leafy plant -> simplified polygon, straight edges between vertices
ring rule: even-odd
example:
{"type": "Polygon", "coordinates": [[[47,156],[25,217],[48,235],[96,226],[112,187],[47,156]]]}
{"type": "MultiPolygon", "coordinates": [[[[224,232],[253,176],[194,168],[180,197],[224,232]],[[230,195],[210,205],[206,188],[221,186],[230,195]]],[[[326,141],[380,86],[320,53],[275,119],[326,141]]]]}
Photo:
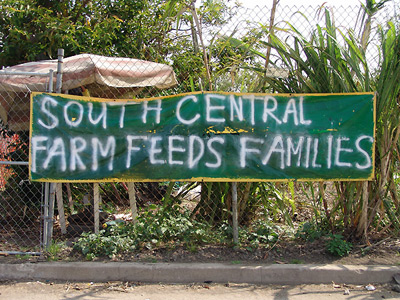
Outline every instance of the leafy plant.
{"type": "MultiPolygon", "coordinates": [[[[250,70],[258,75],[254,81],[259,83],[253,92],[306,93],[343,93],[376,91],[376,127],[375,178],[369,182],[334,182],[336,196],[329,204],[324,195],[324,183],[320,184],[319,193],[313,196],[315,200],[313,207],[315,221],[325,217],[331,231],[341,228],[346,236],[355,235],[367,239],[368,232],[375,231],[382,232],[391,228],[395,236],[400,230],[400,221],[397,216],[399,211],[398,189],[393,180],[398,167],[395,157],[399,156],[400,116],[398,108],[400,89],[400,37],[398,25],[392,22],[377,27],[381,46],[380,50],[381,56],[377,69],[371,67],[366,55],[372,28],[373,16],[381,9],[387,1],[366,0],[361,12],[361,18],[358,29],[343,30],[335,26],[334,17],[329,9],[321,9],[320,13],[325,19],[325,25],[316,25],[310,36],[303,35],[301,31],[286,21],[287,28],[275,28],[275,32],[271,32],[270,27],[262,25],[260,29],[240,38],[224,36],[221,41],[225,48],[236,54],[234,61],[230,66],[245,70],[250,70]],[[270,49],[275,52],[274,59],[267,63],[273,68],[287,70],[287,76],[266,76],[266,67],[256,63],[257,59],[267,61],[267,57],[261,49],[270,49]],[[283,30],[290,35],[282,38],[283,30]],[[359,31],[360,35],[355,34],[359,31]]],[[[311,182],[308,188],[313,188],[311,182]]]]}
{"type": "Polygon", "coordinates": [[[212,232],[212,228],[206,223],[199,222],[190,218],[190,212],[186,211],[182,211],[178,205],[168,206],[160,208],[154,205],[151,205],[141,213],[137,219],[135,224],[122,222],[109,222],[107,226],[97,234],[89,233],[83,233],[81,237],[73,247],[80,252],[90,260],[100,256],[107,256],[111,258],[115,255],[137,250],[142,248],[153,249],[165,245],[170,248],[170,243],[181,244],[187,247],[187,249],[193,252],[197,251],[198,246],[204,243],[216,242],[221,240],[221,230],[216,234],[212,232]]]}
{"type": "Polygon", "coordinates": [[[96,257],[103,256],[107,256],[111,258],[115,255],[123,253],[129,250],[134,250],[137,245],[135,239],[130,236],[132,226],[127,225],[122,223],[118,224],[114,226],[110,226],[106,229],[99,232],[99,234],[89,233],[83,233],[79,239],[74,245],[74,249],[82,253],[88,260],[92,260],[96,257]]]}
{"type": "Polygon", "coordinates": [[[240,243],[244,246],[249,250],[254,250],[260,247],[267,247],[277,242],[279,237],[280,228],[265,220],[256,220],[252,225],[247,228],[242,228],[239,232],[239,237],[240,243]]]}
{"type": "Polygon", "coordinates": [[[335,256],[344,257],[342,256],[347,256],[351,251],[353,247],[352,243],[348,242],[349,241],[344,240],[343,236],[339,234],[331,234],[327,243],[326,244],[326,248],[327,252],[335,256]]]}
{"type": "Polygon", "coordinates": [[[314,222],[305,222],[300,226],[295,234],[295,237],[306,241],[312,242],[315,240],[319,239],[327,233],[322,229],[317,226],[314,222]]]}
{"type": "Polygon", "coordinates": [[[292,259],[290,262],[290,264],[303,264],[304,262],[302,260],[298,259],[292,259]]]}
{"type": "MultiPolygon", "coordinates": [[[[88,233],[83,233],[74,246],[75,250],[83,254],[89,261],[101,256],[107,256],[111,258],[116,255],[137,251],[144,248],[151,249],[162,247],[170,249],[178,245],[183,246],[191,252],[196,252],[201,245],[208,244],[216,244],[227,243],[231,244],[232,240],[232,227],[226,221],[217,227],[213,227],[205,221],[201,222],[192,218],[190,212],[182,209],[179,205],[162,206],[151,205],[142,211],[137,219],[135,224],[132,223],[109,221],[98,234],[88,233]]],[[[279,227],[272,225],[269,221],[263,220],[258,220],[249,227],[240,229],[241,244],[251,250],[255,249],[261,246],[265,247],[277,241],[279,237],[279,227]]]]}
{"type": "Polygon", "coordinates": [[[55,261],[59,260],[59,257],[60,253],[65,246],[66,245],[62,242],[59,242],[53,241],[50,245],[46,250],[46,254],[48,262],[49,261],[55,261]]]}
{"type": "Polygon", "coordinates": [[[17,254],[16,257],[17,258],[21,260],[29,260],[32,256],[28,254],[20,255],[22,254],[17,254]]]}

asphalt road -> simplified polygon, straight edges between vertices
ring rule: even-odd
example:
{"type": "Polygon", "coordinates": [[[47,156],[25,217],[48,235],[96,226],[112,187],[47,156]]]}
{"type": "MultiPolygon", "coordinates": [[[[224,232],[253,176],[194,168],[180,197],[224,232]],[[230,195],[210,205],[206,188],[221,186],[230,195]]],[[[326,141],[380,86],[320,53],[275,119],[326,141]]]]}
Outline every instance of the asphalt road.
{"type": "Polygon", "coordinates": [[[0,283],[0,299],[15,300],[27,299],[38,300],[68,299],[91,300],[115,299],[122,300],[173,300],[188,299],[192,300],[201,299],[209,300],[216,299],[239,299],[254,300],[258,299],[293,300],[350,299],[354,300],[363,299],[400,299],[400,293],[392,291],[390,285],[377,285],[375,291],[367,291],[364,285],[304,285],[292,286],[236,284],[185,284],[168,285],[164,284],[144,284],[129,282],[85,283],[29,281],[25,282],[7,281],[0,283]]]}

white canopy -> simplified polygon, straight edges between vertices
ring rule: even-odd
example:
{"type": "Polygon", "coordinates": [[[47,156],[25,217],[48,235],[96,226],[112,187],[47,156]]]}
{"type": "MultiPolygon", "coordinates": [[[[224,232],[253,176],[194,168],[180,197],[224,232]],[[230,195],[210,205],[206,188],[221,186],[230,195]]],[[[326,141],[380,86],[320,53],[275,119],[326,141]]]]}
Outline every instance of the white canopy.
{"type": "MultiPolygon", "coordinates": [[[[140,88],[154,86],[158,88],[167,88],[177,84],[172,66],[137,59],[114,57],[107,57],[89,54],[82,54],[63,59],[62,91],[83,87],[88,90],[91,96],[107,98],[130,98],[140,88]]],[[[57,68],[57,60],[43,60],[45,61],[30,62],[10,67],[0,71],[2,73],[7,75],[0,75],[0,118],[13,130],[29,130],[29,92],[33,91],[44,92],[48,91],[49,77],[44,77],[24,75],[8,75],[12,72],[24,72],[47,73],[52,69],[55,75],[57,68]]],[[[56,85],[56,76],[54,76],[53,83],[54,89],[56,85]]]]}

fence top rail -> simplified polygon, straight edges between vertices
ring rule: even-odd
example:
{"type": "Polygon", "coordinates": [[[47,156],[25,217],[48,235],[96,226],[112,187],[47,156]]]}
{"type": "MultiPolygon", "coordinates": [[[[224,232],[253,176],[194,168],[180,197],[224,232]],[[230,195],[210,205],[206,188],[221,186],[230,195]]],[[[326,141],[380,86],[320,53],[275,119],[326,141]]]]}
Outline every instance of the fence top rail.
{"type": "Polygon", "coordinates": [[[4,70],[0,70],[0,75],[13,75],[30,76],[41,76],[45,77],[50,75],[50,74],[54,72],[55,71],[51,69],[50,71],[46,73],[36,72],[25,72],[7,71],[6,69],[4,70]]]}
{"type": "Polygon", "coordinates": [[[25,161],[0,161],[0,165],[29,165],[29,162],[25,161]]]}

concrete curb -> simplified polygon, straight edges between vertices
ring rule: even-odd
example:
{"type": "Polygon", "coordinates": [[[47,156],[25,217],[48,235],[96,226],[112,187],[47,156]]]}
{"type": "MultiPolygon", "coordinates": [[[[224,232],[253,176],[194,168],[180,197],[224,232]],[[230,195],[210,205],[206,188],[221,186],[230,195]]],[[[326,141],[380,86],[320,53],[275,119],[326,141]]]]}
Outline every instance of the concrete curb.
{"type": "Polygon", "coordinates": [[[217,283],[227,283],[272,284],[286,284],[290,285],[332,283],[362,284],[375,283],[390,283],[393,275],[400,272],[400,267],[394,266],[366,266],[344,265],[238,265],[215,263],[146,263],[112,262],[103,263],[99,262],[46,262],[44,263],[0,264],[0,280],[52,280],[94,282],[119,281],[133,281],[155,283],[161,282],[166,283],[187,283],[211,281],[217,283]]]}

